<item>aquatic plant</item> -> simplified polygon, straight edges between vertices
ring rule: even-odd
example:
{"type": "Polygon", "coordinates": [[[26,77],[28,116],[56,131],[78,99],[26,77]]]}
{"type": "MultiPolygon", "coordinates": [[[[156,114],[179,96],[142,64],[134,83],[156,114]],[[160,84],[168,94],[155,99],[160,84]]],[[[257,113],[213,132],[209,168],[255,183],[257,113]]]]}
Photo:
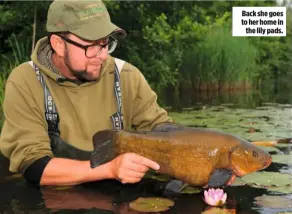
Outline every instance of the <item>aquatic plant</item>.
{"type": "Polygon", "coordinates": [[[154,197],[141,197],[137,199],[136,200],[129,203],[129,207],[134,210],[141,212],[145,212],[149,213],[154,212],[162,212],[167,210],[174,206],[175,202],[171,200],[166,198],[154,197]]]}
{"type": "Polygon", "coordinates": [[[221,189],[216,189],[212,188],[207,191],[205,189],[204,194],[204,201],[208,204],[212,206],[220,206],[224,204],[225,204],[227,198],[227,194],[221,189]]]}

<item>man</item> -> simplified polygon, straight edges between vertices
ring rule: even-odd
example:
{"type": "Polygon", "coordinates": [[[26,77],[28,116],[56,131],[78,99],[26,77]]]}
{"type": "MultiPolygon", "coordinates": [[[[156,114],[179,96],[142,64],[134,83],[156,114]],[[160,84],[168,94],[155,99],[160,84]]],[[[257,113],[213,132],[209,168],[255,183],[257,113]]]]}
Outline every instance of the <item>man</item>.
{"type": "Polygon", "coordinates": [[[23,63],[12,71],[6,83],[4,106],[5,122],[2,130],[0,146],[1,153],[10,160],[10,171],[22,173],[28,182],[38,185],[71,185],[106,179],[117,179],[124,183],[134,183],[140,181],[149,168],[159,170],[159,164],[138,155],[130,153],[121,155],[111,161],[96,168],[92,169],[89,162],[90,153],[93,149],[92,136],[98,131],[111,128],[120,129],[126,129],[149,130],[157,124],[172,120],[167,116],[167,112],[158,106],[156,94],[152,91],[144,77],[137,68],[130,64],[114,58],[109,55],[115,48],[118,36],[126,36],[125,31],[113,24],[110,19],[107,9],[101,1],[95,0],[90,2],[82,1],[63,1],[55,0],[50,6],[48,13],[47,30],[51,35],[39,40],[31,57],[32,61],[23,63]]]}

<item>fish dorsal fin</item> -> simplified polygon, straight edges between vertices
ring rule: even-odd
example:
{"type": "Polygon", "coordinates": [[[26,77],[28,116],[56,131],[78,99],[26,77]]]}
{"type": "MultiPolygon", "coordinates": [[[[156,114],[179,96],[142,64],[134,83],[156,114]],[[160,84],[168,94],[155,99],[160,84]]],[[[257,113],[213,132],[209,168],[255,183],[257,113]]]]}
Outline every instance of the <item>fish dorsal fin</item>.
{"type": "Polygon", "coordinates": [[[170,132],[174,131],[183,130],[185,127],[183,125],[167,122],[165,123],[161,123],[155,126],[151,131],[156,132],[170,132]]]}

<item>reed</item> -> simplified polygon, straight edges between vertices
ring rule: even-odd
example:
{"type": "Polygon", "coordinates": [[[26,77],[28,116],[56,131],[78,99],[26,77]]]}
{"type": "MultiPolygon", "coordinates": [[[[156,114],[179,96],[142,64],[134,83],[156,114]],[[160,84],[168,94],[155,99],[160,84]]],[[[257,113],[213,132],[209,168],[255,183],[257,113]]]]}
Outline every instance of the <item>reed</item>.
{"type": "Polygon", "coordinates": [[[217,90],[225,88],[229,89],[232,87],[238,88],[241,84],[244,88],[247,82],[252,83],[253,75],[258,68],[256,62],[258,55],[256,48],[251,44],[247,38],[240,38],[232,37],[229,27],[217,27],[215,26],[210,28],[205,38],[190,50],[187,56],[187,62],[183,65],[183,69],[187,75],[185,76],[191,78],[193,84],[200,90],[217,90]]]}
{"type": "Polygon", "coordinates": [[[1,131],[3,124],[5,117],[4,119],[3,109],[3,105],[5,93],[5,84],[9,75],[13,69],[22,63],[29,60],[30,46],[30,41],[28,40],[25,42],[20,42],[19,38],[18,40],[15,34],[13,34],[8,40],[10,46],[12,50],[11,55],[10,53],[9,58],[6,53],[6,55],[1,55],[0,58],[1,63],[0,78],[0,131],[1,131]]]}

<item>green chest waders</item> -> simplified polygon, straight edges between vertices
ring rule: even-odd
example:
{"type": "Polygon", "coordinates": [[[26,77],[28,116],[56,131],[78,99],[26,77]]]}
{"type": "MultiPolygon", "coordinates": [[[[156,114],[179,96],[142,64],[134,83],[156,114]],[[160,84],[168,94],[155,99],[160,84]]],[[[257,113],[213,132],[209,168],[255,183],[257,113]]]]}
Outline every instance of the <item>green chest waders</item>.
{"type": "MultiPolygon", "coordinates": [[[[37,77],[41,84],[44,90],[45,115],[48,126],[48,132],[50,139],[51,148],[55,157],[66,158],[80,160],[89,160],[92,152],[81,150],[64,141],[60,138],[60,134],[59,125],[60,118],[58,114],[57,109],[54,102],[50,92],[38,67],[31,61],[29,63],[34,69],[36,73],[37,77]]],[[[123,129],[122,99],[120,81],[120,72],[123,66],[124,62],[122,60],[115,58],[114,86],[114,94],[116,98],[117,104],[117,108],[118,106],[117,112],[110,117],[113,125],[113,129],[123,129]]]]}

